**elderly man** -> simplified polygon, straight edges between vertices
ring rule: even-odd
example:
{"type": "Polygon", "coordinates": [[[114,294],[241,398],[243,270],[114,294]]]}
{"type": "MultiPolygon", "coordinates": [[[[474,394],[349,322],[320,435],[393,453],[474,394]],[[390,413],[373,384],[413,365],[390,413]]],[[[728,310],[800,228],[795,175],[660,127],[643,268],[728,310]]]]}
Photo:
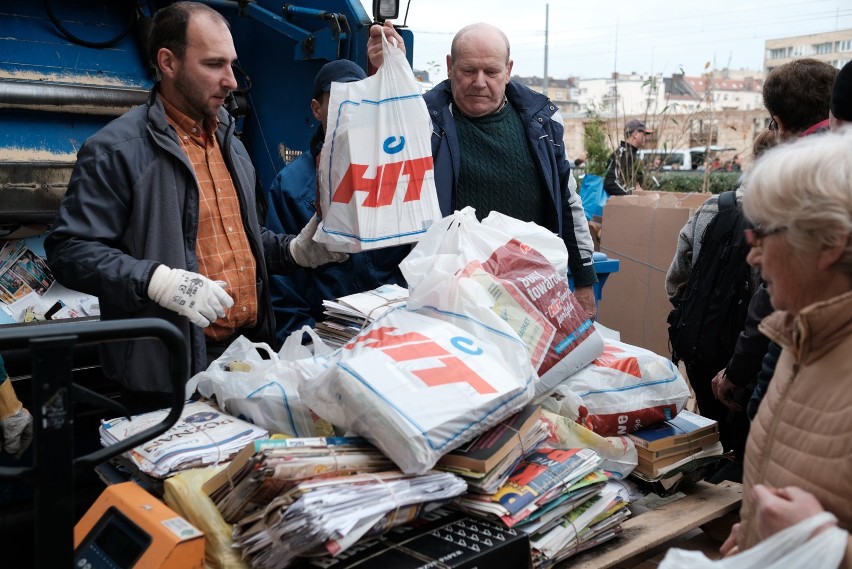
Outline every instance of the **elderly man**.
{"type": "Polygon", "coordinates": [[[625,133],[626,138],[613,153],[610,158],[604,178],[604,189],[608,195],[626,195],[632,193],[633,189],[642,187],[643,179],[643,174],[641,162],[637,157],[638,150],[644,148],[647,134],[652,133],[641,120],[633,119],[626,124],[625,133]]]}
{"type": "MultiPolygon", "coordinates": [[[[593,244],[563,143],[563,127],[555,105],[544,96],[510,79],[512,64],[509,42],[505,34],[494,26],[481,23],[464,27],[454,37],[447,60],[448,78],[424,95],[433,125],[432,147],[436,187],[442,214],[447,215],[466,206],[473,206],[481,218],[494,210],[544,226],[561,236],[568,250],[570,269],[574,280],[576,298],[591,316],[596,313],[593,286],[597,281],[592,259],[593,244]]],[[[381,66],[381,33],[403,45],[391,22],[386,21],[384,26],[373,25],[367,52],[374,66],[381,66]]]]}

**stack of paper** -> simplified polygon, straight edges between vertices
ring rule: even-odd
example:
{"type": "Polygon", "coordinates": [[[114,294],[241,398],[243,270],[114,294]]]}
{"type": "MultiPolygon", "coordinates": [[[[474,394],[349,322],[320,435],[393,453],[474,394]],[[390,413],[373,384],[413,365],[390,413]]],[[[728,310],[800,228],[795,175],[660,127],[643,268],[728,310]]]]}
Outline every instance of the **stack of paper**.
{"type": "Polygon", "coordinates": [[[718,425],[716,421],[685,410],[672,419],[640,430],[628,435],[635,444],[638,456],[638,464],[634,471],[648,479],[656,479],[690,462],[707,457],[716,457],[722,455],[723,449],[719,439],[718,425]]]}
{"type": "Polygon", "coordinates": [[[445,455],[437,462],[437,468],[453,472],[465,478],[468,484],[469,490],[483,494],[494,494],[508,479],[521,459],[535,451],[548,437],[547,424],[541,420],[541,410],[539,405],[528,405],[520,411],[469,442],[445,455]]]}
{"type": "Polygon", "coordinates": [[[330,345],[339,347],[356,335],[366,326],[380,317],[390,310],[405,305],[408,298],[408,290],[395,284],[388,284],[367,292],[352,294],[335,300],[323,300],[324,312],[328,319],[317,323],[316,328],[318,334],[330,345]]]}
{"type": "Polygon", "coordinates": [[[568,492],[574,484],[597,469],[601,461],[600,457],[591,449],[540,449],[533,452],[520,462],[506,483],[492,495],[469,494],[456,501],[458,506],[472,513],[501,520],[506,526],[511,527],[528,518],[532,513],[568,492]]]}
{"type": "Polygon", "coordinates": [[[334,437],[330,438],[299,438],[255,441],[238,454],[227,467],[208,481],[203,488],[217,506],[225,520],[232,523],[266,505],[277,496],[302,481],[309,478],[338,476],[358,473],[377,472],[394,469],[393,463],[365,440],[358,437],[334,437]]]}
{"type": "Polygon", "coordinates": [[[620,531],[620,525],[630,514],[623,488],[609,481],[602,489],[597,489],[564,514],[556,517],[545,523],[537,523],[519,526],[520,530],[529,534],[533,556],[534,565],[538,568],[550,567],[558,562],[615,537],[620,531]]]}
{"type": "Polygon", "coordinates": [[[432,471],[422,475],[410,476],[397,471],[328,478],[313,478],[299,483],[282,494],[262,510],[243,519],[235,525],[234,534],[235,546],[241,548],[243,556],[255,568],[281,568],[289,566],[300,556],[328,553],[335,555],[345,550],[365,535],[383,532],[397,525],[411,521],[424,509],[462,494],[467,489],[464,481],[452,474],[432,471]]]}
{"type": "MultiPolygon", "coordinates": [[[[144,473],[158,478],[162,478],[181,470],[227,461],[237,452],[251,442],[269,436],[266,431],[252,424],[221,412],[211,405],[201,402],[192,402],[186,404],[179,420],[171,429],[157,437],[132,449],[126,455],[133,465],[144,473]]],[[[159,423],[169,414],[170,408],[126,418],[117,418],[103,422],[99,430],[102,445],[107,446],[126,439],[159,423]]]]}

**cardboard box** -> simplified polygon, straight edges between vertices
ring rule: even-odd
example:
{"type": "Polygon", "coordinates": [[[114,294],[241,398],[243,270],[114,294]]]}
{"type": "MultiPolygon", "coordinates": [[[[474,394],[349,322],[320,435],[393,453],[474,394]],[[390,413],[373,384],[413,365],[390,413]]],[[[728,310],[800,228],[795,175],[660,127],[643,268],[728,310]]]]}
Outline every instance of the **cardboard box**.
{"type": "Polygon", "coordinates": [[[400,527],[380,537],[358,543],[335,558],[327,557],[308,560],[306,566],[333,569],[376,569],[380,568],[411,569],[442,568],[447,569],[482,569],[494,567],[510,567],[518,569],[532,568],[531,552],[528,537],[522,532],[493,523],[468,516],[456,511],[440,508],[429,513],[412,524],[400,527]]]}
{"type": "Polygon", "coordinates": [[[606,290],[599,307],[598,319],[604,325],[620,332],[623,342],[648,349],[660,355],[669,357],[667,316],[672,308],[665,291],[665,276],[674,256],[680,231],[693,213],[711,194],[638,191],[632,195],[611,197],[604,208],[601,235],[601,249],[608,257],[620,260],[620,270],[607,281],[606,290]]]}

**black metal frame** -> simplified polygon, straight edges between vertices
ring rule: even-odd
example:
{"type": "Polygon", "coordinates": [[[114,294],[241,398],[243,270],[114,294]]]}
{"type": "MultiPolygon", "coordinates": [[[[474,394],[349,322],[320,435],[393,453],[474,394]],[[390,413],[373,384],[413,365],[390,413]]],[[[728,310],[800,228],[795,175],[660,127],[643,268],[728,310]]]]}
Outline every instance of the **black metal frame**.
{"type": "Polygon", "coordinates": [[[33,404],[31,409],[34,420],[33,466],[29,467],[0,467],[0,478],[34,485],[36,568],[71,567],[73,563],[74,495],[74,480],[76,474],[126,451],[167,431],[180,417],[184,404],[184,388],[189,375],[189,360],[186,340],[177,328],[164,320],[148,318],[142,319],[90,322],[71,322],[36,328],[20,327],[0,330],[0,352],[9,349],[29,349],[32,363],[33,404]],[[75,399],[115,410],[118,415],[127,415],[126,409],[109,399],[72,383],[72,354],[79,344],[121,341],[155,337],[169,349],[173,395],[172,407],[166,418],[160,423],[119,443],[80,457],[74,457],[72,404],[75,399]]]}

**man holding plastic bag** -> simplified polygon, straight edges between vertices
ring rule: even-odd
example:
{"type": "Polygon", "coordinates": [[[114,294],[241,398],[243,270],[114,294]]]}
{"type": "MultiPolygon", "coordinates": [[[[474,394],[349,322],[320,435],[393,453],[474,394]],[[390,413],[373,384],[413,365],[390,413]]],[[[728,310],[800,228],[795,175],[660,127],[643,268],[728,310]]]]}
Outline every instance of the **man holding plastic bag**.
{"type": "MultiPolygon", "coordinates": [[[[597,281],[592,259],[593,244],[582,206],[564,149],[562,125],[555,105],[545,97],[510,79],[512,61],[509,57],[509,41],[501,30],[486,24],[474,24],[459,31],[454,38],[447,64],[449,78],[424,95],[432,123],[432,155],[434,162],[434,177],[441,214],[445,216],[471,205],[482,218],[494,210],[527,221],[532,221],[560,235],[568,248],[569,265],[576,287],[575,296],[590,316],[596,313],[593,286],[597,281]]],[[[373,25],[367,55],[377,68],[383,64],[382,35],[392,40],[402,49],[405,44],[387,20],[383,26],[373,25]]]]}
{"type": "MultiPolygon", "coordinates": [[[[367,251],[351,255],[348,260],[312,269],[299,269],[284,275],[271,275],[270,284],[276,323],[276,339],[282,344],[292,332],[304,326],[311,326],[324,317],[322,301],[374,289],[383,284],[406,285],[398,266],[411,249],[406,246],[398,246],[378,251],[367,251]]],[[[311,110],[319,125],[310,143],[310,148],[278,173],[267,193],[268,209],[265,226],[276,233],[297,234],[306,226],[317,212],[317,169],[319,158],[325,139],[331,88],[333,84],[361,81],[367,78],[365,71],[353,61],[342,59],[324,64],[314,79],[311,110]]]]}

